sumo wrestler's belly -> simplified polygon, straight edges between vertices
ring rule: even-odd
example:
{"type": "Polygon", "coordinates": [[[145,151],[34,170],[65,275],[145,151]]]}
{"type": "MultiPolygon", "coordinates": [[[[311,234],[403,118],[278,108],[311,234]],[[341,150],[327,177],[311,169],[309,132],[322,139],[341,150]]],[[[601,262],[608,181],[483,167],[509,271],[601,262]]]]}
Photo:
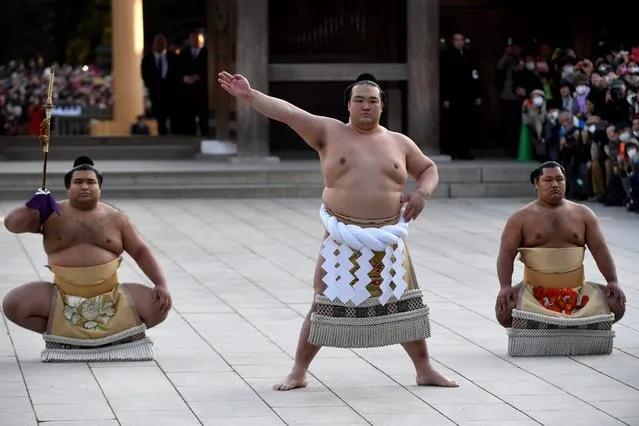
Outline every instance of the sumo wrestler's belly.
{"type": "Polygon", "coordinates": [[[117,253],[99,246],[91,244],[80,244],[56,250],[48,254],[48,264],[66,267],[84,267],[100,265],[110,262],[119,257],[117,253]]]}
{"type": "Polygon", "coordinates": [[[402,193],[401,188],[375,188],[370,190],[338,188],[332,188],[326,187],[323,193],[322,200],[328,209],[337,214],[358,219],[382,219],[394,217],[398,214],[402,206],[402,193]]]}

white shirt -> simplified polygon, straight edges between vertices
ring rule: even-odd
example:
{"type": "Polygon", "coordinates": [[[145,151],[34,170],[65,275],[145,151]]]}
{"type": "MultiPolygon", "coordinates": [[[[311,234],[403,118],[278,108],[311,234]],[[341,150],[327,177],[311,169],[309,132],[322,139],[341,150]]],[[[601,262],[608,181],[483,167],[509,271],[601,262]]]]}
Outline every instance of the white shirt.
{"type": "Polygon", "coordinates": [[[161,53],[153,52],[156,67],[158,67],[160,71],[161,77],[163,79],[165,78],[168,71],[168,62],[167,64],[166,50],[161,53]]]}

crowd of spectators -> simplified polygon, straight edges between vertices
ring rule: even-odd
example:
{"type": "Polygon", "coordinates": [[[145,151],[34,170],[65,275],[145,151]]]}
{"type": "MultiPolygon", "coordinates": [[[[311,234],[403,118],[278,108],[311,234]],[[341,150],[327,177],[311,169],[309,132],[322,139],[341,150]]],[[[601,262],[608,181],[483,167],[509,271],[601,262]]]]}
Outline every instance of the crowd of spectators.
{"type": "MultiPolygon", "coordinates": [[[[49,67],[44,65],[40,58],[27,62],[12,61],[0,65],[0,135],[37,135],[44,112],[43,105],[46,99],[49,80],[49,67]]],[[[53,95],[55,108],[52,114],[60,116],[99,118],[111,116],[113,101],[112,79],[110,73],[93,66],[75,66],[54,64],[56,68],[53,95]]]]}
{"type": "MultiPolygon", "coordinates": [[[[553,160],[560,162],[567,171],[568,197],[577,200],[595,200],[609,206],[624,206],[630,211],[639,213],[639,77],[639,49],[625,50],[619,49],[597,57],[578,57],[572,49],[553,49],[545,43],[528,52],[514,43],[509,43],[497,65],[500,96],[505,122],[503,135],[507,146],[514,146],[512,139],[528,134],[537,161],[553,160]]],[[[0,134],[15,135],[37,135],[44,112],[43,108],[49,79],[49,68],[44,66],[40,57],[27,63],[12,61],[0,66],[0,134]]],[[[54,88],[55,116],[109,116],[114,101],[111,75],[98,67],[84,66],[56,65],[54,88]]],[[[150,55],[152,72],[156,67],[161,75],[166,67],[156,57],[167,49],[162,45],[150,55]]],[[[203,47],[195,42],[183,61],[195,61],[198,54],[190,52],[203,47]]],[[[154,108],[146,93],[147,117],[154,108]]],[[[193,39],[199,42],[195,33],[193,39]]]]}
{"type": "Polygon", "coordinates": [[[554,160],[562,164],[567,172],[567,194],[570,199],[599,201],[607,206],[624,206],[630,211],[639,213],[639,104],[637,100],[639,89],[639,49],[625,50],[619,49],[597,57],[578,57],[572,49],[552,51],[547,45],[534,52],[525,52],[514,46],[509,46],[497,66],[498,70],[502,71],[508,86],[502,89],[512,91],[513,99],[519,99],[520,137],[530,136],[534,158],[539,161],[554,160]]]}
{"type": "MultiPolygon", "coordinates": [[[[145,54],[140,65],[140,72],[144,85],[145,112],[141,117],[131,117],[133,134],[146,134],[147,130],[139,129],[139,120],[152,118],[157,121],[159,134],[196,135],[197,125],[202,136],[208,135],[208,84],[207,67],[208,55],[203,33],[196,31],[189,35],[188,43],[183,47],[174,44],[169,46],[166,37],[160,34],[155,37],[150,51],[145,54]]],[[[49,81],[50,69],[40,57],[27,62],[13,61],[0,65],[0,135],[37,135],[44,115],[44,107],[49,81]]],[[[76,66],[53,64],[56,68],[53,95],[54,109],[52,115],[60,117],[75,117],[84,122],[94,119],[111,119],[114,101],[113,80],[110,71],[91,65],[76,66]]]]}

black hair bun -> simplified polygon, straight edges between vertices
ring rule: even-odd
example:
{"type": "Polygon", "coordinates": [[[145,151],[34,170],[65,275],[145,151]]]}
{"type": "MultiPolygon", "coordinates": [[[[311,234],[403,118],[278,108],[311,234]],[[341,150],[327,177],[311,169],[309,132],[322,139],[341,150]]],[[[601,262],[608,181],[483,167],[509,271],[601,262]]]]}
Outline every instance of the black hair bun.
{"type": "Polygon", "coordinates": [[[79,156],[74,162],[73,167],[76,167],[80,165],[89,165],[93,166],[95,164],[94,163],[89,157],[85,156],[79,156]]]}
{"type": "Polygon", "coordinates": [[[368,73],[364,73],[362,74],[361,74],[357,77],[356,82],[365,81],[371,81],[375,83],[377,83],[377,81],[373,74],[368,73]]]}

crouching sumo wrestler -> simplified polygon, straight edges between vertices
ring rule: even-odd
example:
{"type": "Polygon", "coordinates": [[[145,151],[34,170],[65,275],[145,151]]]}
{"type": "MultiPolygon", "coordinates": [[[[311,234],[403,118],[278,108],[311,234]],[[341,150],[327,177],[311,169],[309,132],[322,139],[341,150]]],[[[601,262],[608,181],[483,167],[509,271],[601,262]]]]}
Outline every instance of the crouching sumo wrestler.
{"type": "Polygon", "coordinates": [[[503,232],[497,266],[501,289],[496,304],[496,316],[501,325],[508,328],[509,342],[508,352],[511,356],[576,355],[610,354],[612,350],[614,334],[612,324],[621,319],[625,311],[625,296],[618,283],[613,260],[605,242],[595,214],[587,207],[564,199],[566,184],[564,169],[556,162],[548,162],[540,165],[531,173],[530,180],[539,193],[537,199],[516,212],[510,217],[503,232]],[[586,245],[608,285],[586,281],[583,265],[586,245]],[[513,264],[518,252],[524,267],[523,281],[515,286],[511,285],[513,264]]]}
{"type": "Polygon", "coordinates": [[[14,210],[4,218],[5,227],[12,233],[42,233],[43,245],[48,258],[48,267],[53,274],[53,282],[32,282],[11,290],[3,300],[3,309],[7,318],[21,327],[43,334],[46,346],[42,354],[42,362],[105,361],[148,360],[155,358],[152,343],[146,336],[146,329],[161,323],[166,318],[172,303],[165,279],[153,255],[136,230],[132,222],[118,209],[99,201],[103,177],[88,157],[79,157],[64,178],[69,198],[57,204],[48,191],[40,191],[24,206],[14,210]],[[120,284],[117,272],[125,250],[154,284],[155,289],[139,284],[120,284]]]}

